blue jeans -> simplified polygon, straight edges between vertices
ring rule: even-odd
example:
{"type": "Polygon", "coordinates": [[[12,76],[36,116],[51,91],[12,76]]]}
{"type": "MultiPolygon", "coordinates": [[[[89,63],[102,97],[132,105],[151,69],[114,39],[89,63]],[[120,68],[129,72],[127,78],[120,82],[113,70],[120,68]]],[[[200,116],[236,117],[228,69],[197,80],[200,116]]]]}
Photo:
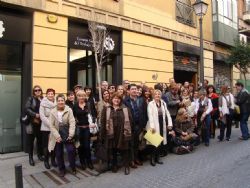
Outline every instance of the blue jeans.
{"type": "Polygon", "coordinates": [[[207,115],[204,121],[205,125],[205,130],[204,135],[205,133],[204,138],[204,142],[207,144],[209,144],[210,135],[210,131],[211,119],[211,115],[207,115]]]}
{"type": "Polygon", "coordinates": [[[240,119],[240,127],[243,139],[248,139],[249,137],[248,123],[249,113],[242,113],[240,119]]]}

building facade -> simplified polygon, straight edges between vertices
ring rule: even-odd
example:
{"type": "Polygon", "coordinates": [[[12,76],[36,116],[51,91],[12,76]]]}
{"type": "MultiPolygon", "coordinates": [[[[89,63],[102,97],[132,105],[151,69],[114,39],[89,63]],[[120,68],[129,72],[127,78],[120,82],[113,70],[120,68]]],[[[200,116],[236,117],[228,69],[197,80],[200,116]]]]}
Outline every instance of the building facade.
{"type": "MultiPolygon", "coordinates": [[[[156,1],[134,0],[3,0],[0,4],[0,46],[1,50],[0,75],[0,153],[10,152],[22,150],[24,143],[22,141],[25,134],[19,122],[20,110],[26,98],[30,95],[32,86],[39,84],[45,90],[51,87],[55,89],[57,93],[64,93],[78,83],[96,88],[96,74],[93,54],[89,45],[88,22],[89,20],[108,25],[109,34],[114,44],[114,49],[108,56],[102,72],[102,79],[119,85],[124,79],[136,83],[144,81],[151,86],[159,82],[168,83],[170,78],[175,78],[177,82],[189,81],[196,84],[199,77],[199,30],[198,19],[195,15],[192,6],[195,0],[160,0],[156,1]],[[13,108],[17,111],[13,114],[13,108]],[[6,108],[7,103],[10,108],[6,108]]],[[[235,17],[232,17],[232,23],[221,21],[220,1],[205,0],[209,5],[207,13],[204,19],[204,68],[205,78],[212,84],[222,81],[220,77],[215,78],[217,74],[223,76],[217,70],[222,68],[229,82],[224,82],[231,84],[239,78],[239,73],[231,67],[226,68],[225,61],[228,47],[233,44],[225,36],[225,30],[235,36],[235,17]]],[[[233,5],[231,14],[235,15],[234,9],[233,5]]],[[[228,15],[223,15],[223,21],[228,15]]]]}

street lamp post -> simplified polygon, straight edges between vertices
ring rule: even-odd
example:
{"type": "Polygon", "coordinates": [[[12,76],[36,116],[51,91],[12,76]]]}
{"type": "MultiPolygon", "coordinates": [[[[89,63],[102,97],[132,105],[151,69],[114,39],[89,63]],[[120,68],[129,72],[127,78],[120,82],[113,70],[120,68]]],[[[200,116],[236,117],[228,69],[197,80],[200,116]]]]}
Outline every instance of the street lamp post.
{"type": "Polygon", "coordinates": [[[200,17],[199,19],[200,31],[200,73],[199,80],[202,87],[204,83],[204,66],[203,49],[203,27],[202,29],[203,15],[204,17],[207,11],[208,5],[208,4],[204,2],[202,1],[204,0],[195,0],[197,1],[193,4],[194,10],[196,15],[200,17]]]}

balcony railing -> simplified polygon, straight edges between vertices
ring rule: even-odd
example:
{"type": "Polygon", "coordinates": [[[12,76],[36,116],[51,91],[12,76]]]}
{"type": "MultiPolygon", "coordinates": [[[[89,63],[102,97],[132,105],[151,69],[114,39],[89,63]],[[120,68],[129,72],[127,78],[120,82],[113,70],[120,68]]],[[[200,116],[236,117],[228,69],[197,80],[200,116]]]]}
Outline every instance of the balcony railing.
{"type": "Polygon", "coordinates": [[[177,21],[190,26],[195,27],[196,27],[196,16],[194,10],[192,6],[184,3],[180,1],[176,1],[176,19],[177,21]]]}

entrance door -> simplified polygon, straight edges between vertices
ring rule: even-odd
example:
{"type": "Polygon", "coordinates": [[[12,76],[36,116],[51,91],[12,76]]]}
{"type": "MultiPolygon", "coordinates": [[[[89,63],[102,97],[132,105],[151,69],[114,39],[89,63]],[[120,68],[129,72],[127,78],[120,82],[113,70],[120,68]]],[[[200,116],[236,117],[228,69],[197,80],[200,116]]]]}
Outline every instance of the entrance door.
{"type": "Polygon", "coordinates": [[[20,151],[22,147],[21,136],[21,126],[19,121],[21,105],[21,55],[22,53],[21,44],[17,43],[0,43],[0,153],[5,153],[9,152],[20,151]]]}

